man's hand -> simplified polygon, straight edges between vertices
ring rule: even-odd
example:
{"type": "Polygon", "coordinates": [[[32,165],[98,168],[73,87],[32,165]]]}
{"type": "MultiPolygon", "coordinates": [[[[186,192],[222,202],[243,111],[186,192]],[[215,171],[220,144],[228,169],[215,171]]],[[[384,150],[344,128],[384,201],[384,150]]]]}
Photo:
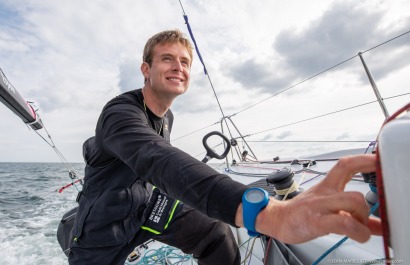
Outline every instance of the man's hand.
{"type": "MultiPolygon", "coordinates": [[[[327,234],[332,233],[344,235],[359,242],[364,242],[368,240],[372,234],[377,235],[381,235],[381,222],[378,218],[368,217],[369,209],[365,202],[363,194],[359,192],[344,192],[344,188],[354,174],[361,172],[372,172],[376,170],[376,158],[373,154],[342,157],[323,180],[313,187],[307,190],[290,200],[284,201],[280,201],[270,198],[269,204],[257,217],[255,226],[257,231],[261,233],[275,238],[285,243],[302,243],[327,234]]],[[[243,227],[242,212],[242,205],[239,205],[236,217],[236,224],[243,227]]]]}

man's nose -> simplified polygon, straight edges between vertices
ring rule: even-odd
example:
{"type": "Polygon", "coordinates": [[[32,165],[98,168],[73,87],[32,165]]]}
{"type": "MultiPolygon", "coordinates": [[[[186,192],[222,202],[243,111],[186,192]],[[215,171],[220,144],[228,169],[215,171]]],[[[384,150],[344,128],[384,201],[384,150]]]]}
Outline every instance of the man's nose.
{"type": "Polygon", "coordinates": [[[177,60],[174,60],[172,67],[173,67],[172,70],[177,71],[182,71],[183,68],[182,65],[181,61],[177,60]]]}

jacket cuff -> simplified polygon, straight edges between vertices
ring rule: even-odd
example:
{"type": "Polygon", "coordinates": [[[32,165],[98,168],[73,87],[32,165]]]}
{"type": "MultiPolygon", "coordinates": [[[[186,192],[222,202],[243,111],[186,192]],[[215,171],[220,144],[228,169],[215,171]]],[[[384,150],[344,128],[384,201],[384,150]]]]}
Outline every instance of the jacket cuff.
{"type": "Polygon", "coordinates": [[[225,176],[225,178],[220,179],[214,186],[209,196],[207,208],[208,210],[208,216],[222,221],[231,225],[232,226],[237,227],[235,224],[235,218],[237,210],[239,205],[242,201],[242,196],[245,191],[250,187],[248,186],[233,180],[228,176],[225,176]]]}

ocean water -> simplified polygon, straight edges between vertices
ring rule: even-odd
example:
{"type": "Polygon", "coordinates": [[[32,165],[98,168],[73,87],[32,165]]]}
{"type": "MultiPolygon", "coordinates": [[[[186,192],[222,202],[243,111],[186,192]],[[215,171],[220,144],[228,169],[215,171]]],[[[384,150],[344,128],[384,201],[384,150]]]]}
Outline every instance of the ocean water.
{"type": "MultiPolygon", "coordinates": [[[[0,265],[18,265],[22,264],[39,265],[67,265],[68,261],[57,240],[57,228],[63,214],[77,205],[75,201],[81,186],[65,188],[60,194],[57,190],[71,182],[67,169],[64,164],[58,163],[6,163],[0,162],[0,265]]],[[[83,177],[84,163],[69,164],[79,177],[83,177]]],[[[195,264],[189,259],[186,264],[195,264]]],[[[124,264],[136,264],[127,262],[124,264]]]]}
{"type": "MultiPolygon", "coordinates": [[[[0,163],[0,265],[28,264],[35,265],[45,264],[56,265],[68,264],[67,258],[59,246],[56,235],[58,223],[65,212],[76,206],[77,189],[72,186],[60,193],[56,190],[71,182],[66,167],[59,163],[0,163]]],[[[83,176],[84,164],[70,164],[78,176],[83,176]]]]}

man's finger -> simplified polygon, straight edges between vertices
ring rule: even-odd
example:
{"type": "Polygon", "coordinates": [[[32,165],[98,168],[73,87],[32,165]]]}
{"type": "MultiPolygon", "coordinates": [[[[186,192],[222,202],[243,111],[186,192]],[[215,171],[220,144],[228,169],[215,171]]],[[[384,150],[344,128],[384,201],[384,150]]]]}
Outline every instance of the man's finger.
{"type": "Polygon", "coordinates": [[[359,192],[338,192],[340,193],[335,193],[330,197],[324,197],[321,206],[325,211],[323,214],[341,214],[346,213],[343,215],[348,215],[362,223],[365,224],[368,222],[368,218],[369,208],[365,202],[363,194],[359,192]]]}
{"type": "Polygon", "coordinates": [[[336,189],[338,191],[344,190],[346,184],[351,178],[355,174],[359,172],[372,172],[376,170],[376,156],[369,154],[364,154],[362,155],[348,156],[340,158],[336,164],[328,173],[325,179],[319,184],[324,186],[336,189]]]}
{"type": "Polygon", "coordinates": [[[334,214],[328,215],[320,219],[319,224],[324,233],[332,233],[341,235],[345,235],[348,237],[361,243],[365,242],[370,238],[371,234],[371,230],[364,224],[349,216],[334,214]]]}
{"type": "Polygon", "coordinates": [[[369,219],[368,226],[371,231],[371,232],[373,235],[377,235],[381,236],[382,234],[382,228],[381,219],[379,218],[370,217],[369,219]]]}

